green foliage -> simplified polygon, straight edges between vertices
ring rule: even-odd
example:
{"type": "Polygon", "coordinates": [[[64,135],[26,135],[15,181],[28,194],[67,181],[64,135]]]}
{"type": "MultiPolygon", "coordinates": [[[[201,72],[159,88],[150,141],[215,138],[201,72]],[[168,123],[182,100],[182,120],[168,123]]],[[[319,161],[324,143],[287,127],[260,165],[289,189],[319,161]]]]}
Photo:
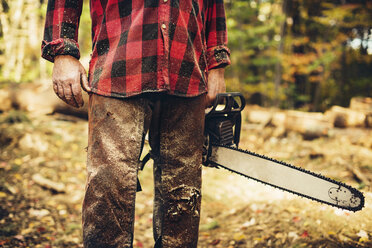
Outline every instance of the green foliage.
{"type": "Polygon", "coordinates": [[[372,92],[371,88],[372,74],[372,49],[371,45],[372,41],[372,4],[367,1],[346,1],[342,2],[326,1],[285,0],[257,1],[234,1],[226,2],[226,10],[228,19],[227,24],[229,32],[229,46],[232,52],[232,65],[227,72],[228,82],[234,82],[229,89],[242,91],[248,97],[258,93],[263,95],[264,105],[269,105],[279,101],[280,106],[287,108],[304,106],[309,110],[323,110],[334,104],[347,105],[352,96],[370,96],[372,92]],[[361,40],[359,47],[355,44],[357,40],[361,40]],[[281,87],[275,87],[275,82],[279,82],[281,87]]]}
{"type": "Polygon", "coordinates": [[[91,52],[92,48],[91,33],[91,20],[89,8],[89,0],[84,0],[82,14],[80,19],[79,36],[79,44],[81,55],[82,58],[86,57],[90,57],[91,52]]]}
{"type": "MultiPolygon", "coordinates": [[[[52,69],[52,63],[45,61],[41,58],[41,44],[43,35],[46,11],[48,1],[44,0],[28,0],[28,4],[24,4],[23,9],[19,9],[18,1],[4,0],[0,0],[0,87],[5,87],[10,82],[24,83],[25,82],[39,82],[44,79],[50,80],[52,69]],[[24,15],[20,14],[24,12],[24,15]]],[[[83,60],[89,60],[91,48],[91,25],[89,7],[89,0],[84,0],[84,6],[80,21],[80,27],[79,32],[80,36],[79,43],[81,50],[81,56],[83,60]]]]}
{"type": "Polygon", "coordinates": [[[264,92],[271,100],[274,95],[274,87],[275,65],[279,62],[277,49],[280,39],[278,36],[280,29],[280,24],[283,20],[281,14],[279,1],[230,1],[226,3],[227,22],[229,37],[229,46],[232,51],[231,60],[232,58],[232,66],[227,69],[227,77],[237,77],[240,83],[239,87],[234,86],[232,90],[242,91],[248,96],[258,92],[264,92]]]}

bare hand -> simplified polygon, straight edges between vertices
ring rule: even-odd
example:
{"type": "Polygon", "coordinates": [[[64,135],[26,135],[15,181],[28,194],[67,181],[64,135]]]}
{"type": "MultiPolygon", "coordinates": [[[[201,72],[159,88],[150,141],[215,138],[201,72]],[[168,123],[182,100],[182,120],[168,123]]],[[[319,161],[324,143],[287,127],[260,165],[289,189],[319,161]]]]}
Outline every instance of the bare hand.
{"type": "Polygon", "coordinates": [[[53,88],[58,97],[68,104],[72,106],[77,108],[82,107],[84,103],[82,96],[81,86],[88,92],[92,91],[89,86],[86,72],[84,68],[79,61],[75,58],[71,56],[67,55],[60,55],[55,58],[52,77],[53,83],[53,88]]]}
{"type": "Polygon", "coordinates": [[[208,92],[206,96],[206,108],[211,107],[213,103],[216,98],[217,94],[226,92],[226,87],[224,77],[224,68],[220,68],[218,69],[214,69],[209,71],[208,78],[208,92]]]}

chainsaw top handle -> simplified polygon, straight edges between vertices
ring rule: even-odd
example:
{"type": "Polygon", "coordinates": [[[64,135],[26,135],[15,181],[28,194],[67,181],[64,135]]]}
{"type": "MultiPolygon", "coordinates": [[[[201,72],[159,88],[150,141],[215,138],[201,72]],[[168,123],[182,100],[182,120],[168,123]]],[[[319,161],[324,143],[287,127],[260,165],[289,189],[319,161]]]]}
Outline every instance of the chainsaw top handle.
{"type": "Polygon", "coordinates": [[[231,92],[227,93],[220,93],[217,95],[215,100],[211,109],[207,114],[206,112],[206,117],[210,116],[211,115],[215,116],[228,114],[240,112],[244,109],[245,105],[245,99],[243,95],[239,92],[231,92]],[[218,108],[216,107],[220,105],[224,106],[223,109],[218,108]]]}

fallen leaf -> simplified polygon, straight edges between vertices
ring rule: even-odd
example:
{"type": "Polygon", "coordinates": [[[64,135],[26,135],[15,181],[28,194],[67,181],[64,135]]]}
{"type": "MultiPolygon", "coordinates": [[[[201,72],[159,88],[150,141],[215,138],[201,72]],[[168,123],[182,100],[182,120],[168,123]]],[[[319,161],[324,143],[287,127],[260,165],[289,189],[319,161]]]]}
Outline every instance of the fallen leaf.
{"type": "Polygon", "coordinates": [[[21,165],[23,163],[22,159],[18,158],[17,158],[12,162],[17,165],[21,165]]]}
{"type": "Polygon", "coordinates": [[[284,234],[282,233],[277,233],[275,236],[276,239],[282,239],[284,236],[284,234]]]}
{"type": "Polygon", "coordinates": [[[245,228],[256,224],[256,219],[255,218],[251,218],[250,220],[242,224],[242,228],[245,228]]]}
{"type": "Polygon", "coordinates": [[[220,243],[221,240],[220,239],[216,239],[214,240],[213,240],[210,244],[214,246],[220,243]]]}
{"type": "Polygon", "coordinates": [[[298,238],[298,234],[295,232],[289,232],[288,235],[289,238],[293,238],[293,240],[297,240],[298,238]]]}
{"type": "Polygon", "coordinates": [[[292,220],[294,223],[298,223],[301,219],[301,217],[297,216],[296,216],[292,218],[292,220]]]}
{"type": "Polygon", "coordinates": [[[135,247],[143,248],[143,246],[142,242],[138,241],[136,241],[135,245],[137,246],[135,247]]]}
{"type": "Polygon", "coordinates": [[[361,238],[368,238],[368,233],[366,231],[362,230],[360,230],[356,235],[361,238]]]}
{"type": "Polygon", "coordinates": [[[369,242],[367,241],[369,241],[368,237],[362,237],[359,239],[359,243],[369,242]]]}
{"type": "Polygon", "coordinates": [[[9,165],[5,162],[1,162],[0,164],[0,168],[4,169],[9,165]]]}
{"type": "Polygon", "coordinates": [[[19,181],[21,181],[23,179],[21,175],[19,173],[15,173],[17,174],[14,174],[14,178],[19,181]]]}
{"type": "Polygon", "coordinates": [[[22,235],[17,235],[15,236],[14,237],[14,238],[19,240],[24,241],[24,236],[22,235]]]}
{"type": "Polygon", "coordinates": [[[50,213],[47,209],[43,209],[39,210],[31,208],[29,211],[28,211],[31,216],[38,217],[40,218],[50,214],[50,213]]]}
{"type": "Polygon", "coordinates": [[[242,233],[235,233],[233,236],[233,238],[234,240],[239,242],[240,241],[241,241],[247,237],[242,233]]]}
{"type": "Polygon", "coordinates": [[[301,238],[305,238],[309,237],[309,234],[306,230],[301,234],[301,238]]]}
{"type": "Polygon", "coordinates": [[[46,228],[44,227],[38,227],[37,230],[39,233],[42,233],[46,231],[46,228]]]}
{"type": "Polygon", "coordinates": [[[331,231],[329,231],[328,234],[330,236],[335,236],[337,234],[335,232],[331,231]]]}
{"type": "Polygon", "coordinates": [[[264,211],[261,209],[260,209],[256,210],[257,215],[258,214],[260,214],[264,211]]]}
{"type": "Polygon", "coordinates": [[[203,231],[211,230],[215,229],[219,227],[219,223],[215,220],[212,221],[206,224],[200,226],[200,230],[203,231]]]}
{"type": "Polygon", "coordinates": [[[291,206],[286,209],[290,212],[298,212],[298,209],[292,206],[291,206]]]}

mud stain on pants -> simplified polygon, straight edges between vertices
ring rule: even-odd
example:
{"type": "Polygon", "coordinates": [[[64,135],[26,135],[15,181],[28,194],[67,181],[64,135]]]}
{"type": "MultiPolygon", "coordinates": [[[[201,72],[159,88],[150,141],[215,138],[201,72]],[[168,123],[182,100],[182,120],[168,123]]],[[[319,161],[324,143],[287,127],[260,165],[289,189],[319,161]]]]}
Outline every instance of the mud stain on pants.
{"type": "Polygon", "coordinates": [[[161,95],[148,95],[126,99],[115,99],[92,94],[89,101],[89,131],[86,192],[83,204],[83,238],[85,247],[132,247],[134,226],[135,199],[137,186],[138,160],[142,148],[144,136],[149,129],[150,143],[154,165],[155,195],[154,204],[154,238],[157,242],[157,247],[170,248],[197,247],[201,197],[201,150],[203,143],[204,105],[204,95],[192,98],[184,98],[161,95]]]}

